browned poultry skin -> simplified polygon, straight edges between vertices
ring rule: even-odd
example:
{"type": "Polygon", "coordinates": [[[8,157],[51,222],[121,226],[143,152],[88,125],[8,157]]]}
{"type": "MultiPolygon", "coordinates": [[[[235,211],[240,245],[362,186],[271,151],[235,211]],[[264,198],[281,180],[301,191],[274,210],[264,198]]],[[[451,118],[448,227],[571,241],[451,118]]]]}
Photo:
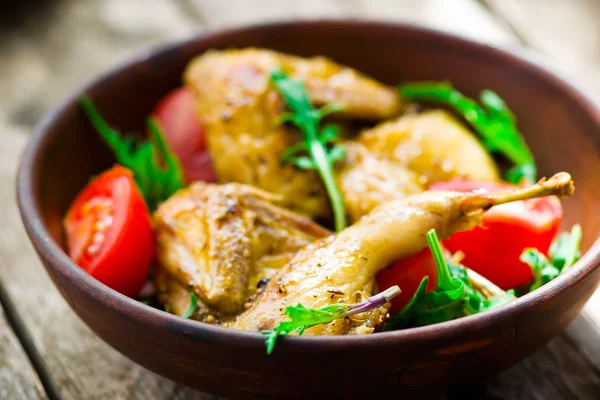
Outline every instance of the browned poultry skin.
{"type": "Polygon", "coordinates": [[[328,235],[329,231],[311,221],[272,204],[278,201],[279,197],[242,184],[229,184],[221,185],[198,182],[177,193],[160,207],[154,214],[154,224],[157,241],[157,254],[161,269],[157,282],[164,303],[169,304],[176,313],[185,313],[184,304],[189,304],[189,291],[193,291],[208,311],[202,314],[205,318],[210,314],[214,319],[240,312],[248,300],[256,291],[260,280],[269,278],[279,269],[285,265],[298,250],[317,239],[328,235]]]}
{"type": "Polygon", "coordinates": [[[290,165],[282,165],[280,159],[286,147],[302,139],[298,132],[282,125],[277,126],[278,117],[286,109],[282,99],[270,83],[270,73],[279,66],[292,76],[303,80],[312,101],[317,105],[340,101],[346,105],[346,110],[338,115],[345,114],[354,118],[380,120],[399,115],[402,107],[394,90],[367,77],[350,68],[341,66],[328,59],[321,57],[306,59],[268,50],[254,49],[211,51],[198,57],[189,64],[184,77],[186,85],[194,90],[198,114],[206,127],[208,147],[213,157],[215,170],[221,182],[239,182],[255,186],[270,192],[282,194],[284,206],[314,217],[329,216],[329,203],[318,175],[313,171],[301,171],[290,165]]]}
{"type": "Polygon", "coordinates": [[[346,158],[336,171],[336,179],[345,200],[345,208],[350,221],[355,221],[367,214],[377,206],[396,199],[412,194],[420,193],[424,190],[424,186],[420,179],[420,175],[396,162],[371,151],[361,144],[353,141],[344,142],[347,154],[346,158]]]}
{"type": "MultiPolygon", "coordinates": [[[[309,308],[317,308],[340,302],[351,303],[374,294],[375,288],[374,278],[377,272],[395,261],[415,254],[427,245],[426,234],[430,229],[435,229],[441,240],[455,232],[471,229],[480,223],[482,212],[494,205],[534,197],[552,195],[567,196],[572,194],[574,189],[570,176],[562,172],[551,179],[529,187],[508,192],[488,193],[427,192],[407,197],[382,205],[350,227],[337,234],[318,241],[299,251],[286,267],[279,272],[252,306],[235,320],[224,325],[234,328],[253,331],[270,330],[287,318],[284,313],[285,307],[300,303],[309,308]]],[[[344,320],[316,326],[306,330],[304,334],[319,335],[369,333],[382,323],[386,310],[383,306],[357,316],[360,320],[344,320]]]]}
{"type": "MultiPolygon", "coordinates": [[[[173,276],[168,273],[164,268],[157,268],[156,274],[154,280],[159,302],[170,312],[176,315],[182,316],[191,308],[191,300],[190,295],[194,290],[183,284],[173,276]]],[[[221,313],[216,309],[208,306],[201,300],[199,300],[189,319],[210,323],[215,323],[222,319],[221,313]]]]}
{"type": "Polygon", "coordinates": [[[379,125],[372,129],[362,132],[357,141],[370,151],[407,168],[420,175],[420,180],[426,185],[434,182],[447,180],[457,177],[462,177],[482,181],[489,181],[498,179],[498,173],[497,168],[492,158],[482,147],[478,139],[471,133],[451,114],[442,110],[433,110],[418,114],[406,115],[402,117],[379,125]]]}
{"type": "MultiPolygon", "coordinates": [[[[345,104],[347,109],[333,116],[378,121],[397,117],[403,109],[395,90],[323,57],[302,58],[262,49],[239,50],[211,51],[198,57],[189,64],[184,77],[186,85],[194,90],[198,114],[205,124],[208,144],[220,182],[240,182],[282,195],[284,207],[318,218],[330,217],[330,205],[321,181],[315,171],[306,171],[280,162],[283,151],[303,138],[295,128],[276,123],[286,108],[282,98],[270,83],[270,72],[281,66],[291,77],[303,80],[309,96],[317,106],[337,102],[345,104]]],[[[407,115],[364,131],[359,137],[344,144],[349,154],[346,161],[336,165],[336,178],[343,194],[351,221],[356,220],[378,205],[401,196],[422,191],[430,183],[455,177],[482,180],[496,180],[498,176],[494,163],[473,134],[447,112],[435,111],[417,115],[407,115]]]]}
{"type": "Polygon", "coordinates": [[[480,181],[493,181],[499,178],[497,168],[493,160],[472,133],[467,130],[457,119],[447,112],[438,109],[420,114],[406,115],[363,131],[356,140],[348,141],[345,145],[348,155],[346,159],[337,169],[337,179],[346,201],[346,209],[350,219],[354,221],[365,215],[378,205],[411,194],[421,192],[432,183],[457,178],[462,178],[480,181]]]}

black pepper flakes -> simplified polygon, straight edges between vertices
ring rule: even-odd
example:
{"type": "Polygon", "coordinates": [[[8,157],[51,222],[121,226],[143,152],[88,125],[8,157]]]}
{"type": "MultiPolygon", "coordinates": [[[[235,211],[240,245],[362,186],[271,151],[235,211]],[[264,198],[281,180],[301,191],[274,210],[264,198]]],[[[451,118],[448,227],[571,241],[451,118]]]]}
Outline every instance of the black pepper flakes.
{"type": "Polygon", "coordinates": [[[257,289],[261,290],[262,289],[270,282],[270,279],[268,278],[262,278],[257,284],[257,289]]]}

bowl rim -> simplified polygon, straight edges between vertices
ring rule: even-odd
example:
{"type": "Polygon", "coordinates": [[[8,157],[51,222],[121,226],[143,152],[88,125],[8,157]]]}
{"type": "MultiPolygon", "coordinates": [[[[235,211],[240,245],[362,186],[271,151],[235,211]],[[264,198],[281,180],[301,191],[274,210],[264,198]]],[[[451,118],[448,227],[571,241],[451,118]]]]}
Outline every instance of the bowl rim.
{"type": "MultiPolygon", "coordinates": [[[[216,336],[223,341],[245,347],[264,346],[264,337],[261,333],[238,330],[181,318],[152,307],[123,295],[99,282],[77,266],[54,240],[43,222],[42,213],[37,204],[37,191],[34,185],[35,177],[40,161],[37,156],[51,138],[48,132],[82,93],[100,85],[114,75],[122,73],[137,64],[185,46],[223,36],[264,30],[306,28],[321,28],[346,30],[375,28],[422,36],[432,41],[452,46],[453,50],[459,48],[468,53],[475,52],[483,56],[503,58],[555,85],[575,101],[600,128],[600,98],[589,89],[549,67],[544,59],[532,50],[519,46],[502,46],[480,42],[463,36],[413,24],[354,19],[341,20],[325,18],[251,24],[205,31],[186,39],[169,42],[137,53],[123,62],[94,77],[78,87],[42,118],[35,128],[22,155],[17,175],[17,201],[26,232],[39,253],[56,273],[69,276],[88,296],[104,298],[106,306],[114,308],[117,312],[148,324],[158,324],[179,334],[197,337],[216,336]]],[[[598,238],[576,264],[563,274],[544,286],[509,303],[485,312],[437,324],[369,335],[325,336],[291,336],[278,343],[278,353],[290,348],[322,350],[334,348],[344,350],[356,346],[380,347],[392,344],[409,344],[425,343],[435,340],[443,342],[456,336],[493,325],[513,314],[519,314],[547,299],[557,296],[585,278],[600,266],[600,238],[598,238]]]]}

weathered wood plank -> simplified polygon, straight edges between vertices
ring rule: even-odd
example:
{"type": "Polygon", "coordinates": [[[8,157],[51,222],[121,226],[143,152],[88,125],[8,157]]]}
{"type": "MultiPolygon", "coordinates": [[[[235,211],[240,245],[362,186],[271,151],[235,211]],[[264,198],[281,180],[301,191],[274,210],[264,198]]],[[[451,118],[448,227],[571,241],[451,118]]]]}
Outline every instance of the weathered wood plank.
{"type": "Polygon", "coordinates": [[[80,84],[124,59],[132,56],[136,51],[166,41],[189,36],[203,27],[197,20],[192,19],[173,2],[166,0],[144,0],[84,2],[71,0],[48,2],[40,9],[34,8],[17,23],[0,27],[0,52],[3,56],[3,61],[0,65],[0,92],[11,95],[0,97],[0,110],[15,125],[32,126],[44,113],[80,84]]]}
{"type": "MultiPolygon", "coordinates": [[[[1,28],[0,53],[4,62],[0,64],[0,90],[4,94],[0,99],[0,129],[3,135],[0,150],[0,183],[5,191],[0,198],[0,217],[3,221],[0,231],[0,275],[12,299],[29,330],[37,348],[44,358],[62,397],[68,399],[210,399],[215,398],[177,385],[173,382],[158,376],[131,362],[97,338],[73,313],[53,286],[28,241],[22,227],[14,200],[14,175],[19,156],[32,126],[38,118],[76,86],[139,49],[167,40],[190,35],[198,26],[197,20],[190,20],[182,10],[166,0],[149,2],[142,1],[120,1],[86,2],[72,1],[50,2],[41,9],[24,16],[21,22],[1,28]]],[[[0,381],[0,398],[27,398],[23,396],[4,396],[1,391],[5,386],[0,381]]],[[[0,352],[11,352],[11,348],[2,342],[0,352]]],[[[16,364],[14,373],[20,369],[16,364]]]]}
{"type": "Polygon", "coordinates": [[[555,66],[561,69],[600,91],[600,23],[600,2],[593,0],[484,0],[487,5],[495,12],[529,45],[556,60],[555,66]]]}
{"type": "Polygon", "coordinates": [[[46,398],[43,388],[38,378],[18,340],[8,323],[3,313],[0,312],[0,399],[42,399],[46,398]]]}
{"type": "Polygon", "coordinates": [[[352,11],[352,16],[359,18],[372,18],[382,20],[407,22],[424,25],[428,27],[462,35],[470,38],[495,44],[516,44],[516,38],[500,25],[476,0],[454,0],[412,1],[408,0],[402,1],[374,0],[356,0],[352,2],[344,2],[352,11]],[[357,7],[351,7],[349,3],[355,3],[357,7]]]}
{"type": "Polygon", "coordinates": [[[516,39],[498,24],[490,16],[478,3],[472,0],[425,0],[417,1],[407,0],[401,1],[379,0],[310,0],[281,2],[281,0],[254,0],[250,3],[245,0],[212,1],[208,0],[188,0],[189,5],[197,10],[203,22],[208,26],[212,27],[269,21],[281,21],[302,18],[362,18],[401,22],[409,22],[423,24],[430,27],[463,35],[492,43],[504,44],[515,43],[516,39]]]}
{"type": "Polygon", "coordinates": [[[271,21],[283,21],[301,18],[321,18],[325,17],[340,18],[345,16],[343,6],[336,0],[311,0],[282,2],[275,0],[253,0],[251,3],[243,0],[212,1],[208,0],[186,0],[190,10],[196,10],[196,14],[207,27],[217,27],[271,21]]]}
{"type": "Polygon", "coordinates": [[[563,399],[596,400],[600,391],[600,375],[597,369],[587,357],[582,356],[583,352],[577,343],[572,340],[568,331],[553,340],[546,346],[510,369],[487,381],[481,391],[487,396],[495,396],[505,399],[563,399]]]}

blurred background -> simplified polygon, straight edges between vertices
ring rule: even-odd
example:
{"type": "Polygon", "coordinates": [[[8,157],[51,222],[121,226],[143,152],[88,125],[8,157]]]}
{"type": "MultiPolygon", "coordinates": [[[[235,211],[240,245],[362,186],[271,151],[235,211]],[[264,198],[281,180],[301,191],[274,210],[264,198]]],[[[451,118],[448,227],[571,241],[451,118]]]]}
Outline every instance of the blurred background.
{"type": "MultiPolygon", "coordinates": [[[[20,154],[33,127],[45,113],[78,85],[137,52],[158,44],[188,37],[208,30],[232,25],[309,18],[360,18],[414,23],[458,34],[499,46],[528,46],[545,55],[553,66],[600,93],[600,0],[141,0],[9,0],[0,4],[0,180],[3,190],[0,200],[0,298],[5,311],[0,317],[0,399],[56,398],[79,399],[211,399],[215,397],[195,392],[153,374],[129,361],[95,337],[76,317],[52,285],[25,237],[14,201],[14,174],[20,154]]],[[[600,300],[598,295],[589,302],[584,312],[565,333],[522,363],[467,393],[451,394],[448,398],[552,399],[600,399],[600,300]]]]}

